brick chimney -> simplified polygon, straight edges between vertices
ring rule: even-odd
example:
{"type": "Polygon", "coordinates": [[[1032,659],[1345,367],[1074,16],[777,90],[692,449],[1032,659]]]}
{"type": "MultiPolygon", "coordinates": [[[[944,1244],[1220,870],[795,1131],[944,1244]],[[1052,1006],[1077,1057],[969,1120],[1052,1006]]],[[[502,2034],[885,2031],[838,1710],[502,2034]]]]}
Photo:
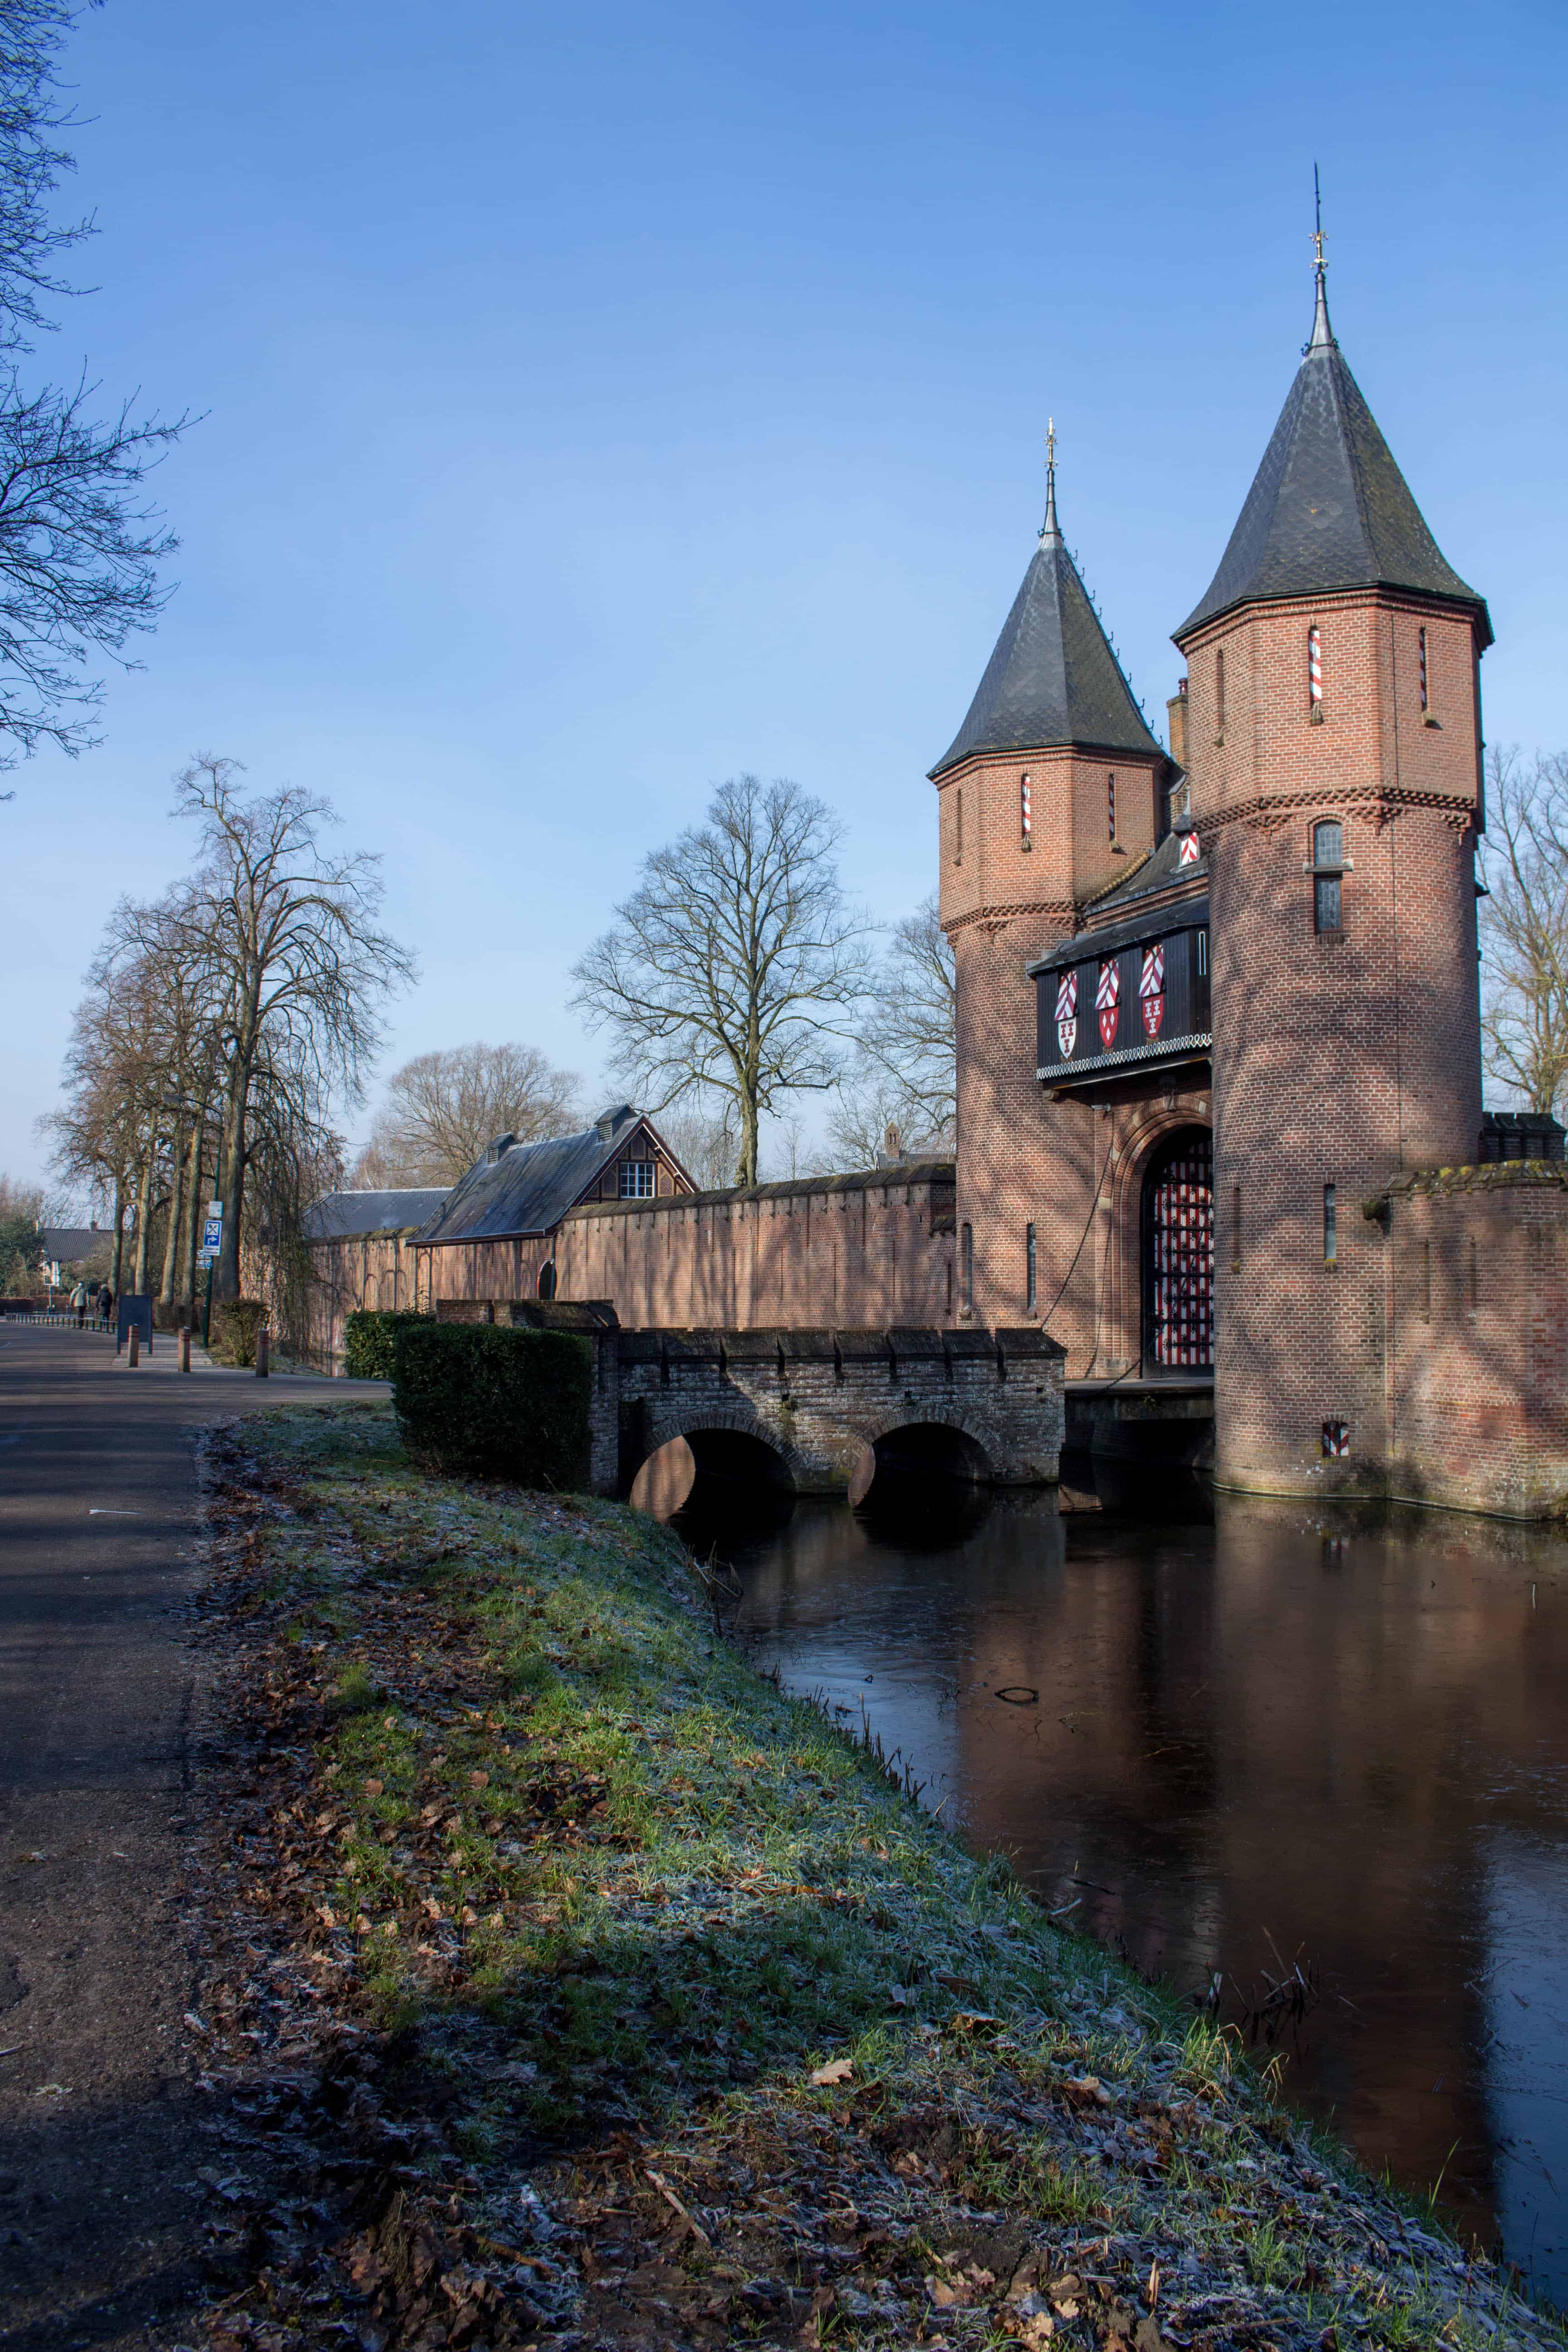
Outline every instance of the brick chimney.
{"type": "Polygon", "coordinates": [[[1167,702],[1169,748],[1172,760],[1184,770],[1188,767],[1187,748],[1187,680],[1184,676],[1180,682],[1176,692],[1167,702]]]}

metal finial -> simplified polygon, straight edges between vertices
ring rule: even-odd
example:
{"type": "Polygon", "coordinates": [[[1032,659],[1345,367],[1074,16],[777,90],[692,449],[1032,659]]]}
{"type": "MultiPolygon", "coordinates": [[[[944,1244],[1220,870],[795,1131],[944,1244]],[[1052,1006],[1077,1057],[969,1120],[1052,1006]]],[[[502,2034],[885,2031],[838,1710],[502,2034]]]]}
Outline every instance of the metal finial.
{"type": "Polygon", "coordinates": [[[1047,417],[1047,496],[1045,518],[1040,533],[1042,539],[1048,535],[1059,535],[1056,507],[1056,436],[1053,417],[1047,417]]]}
{"type": "Polygon", "coordinates": [[[1321,225],[1321,186],[1318,164],[1314,162],[1314,266],[1315,304],[1312,331],[1308,344],[1302,348],[1304,356],[1315,350],[1331,349],[1336,344],[1329,320],[1326,298],[1326,271],[1328,265],[1323,252],[1324,234],[1321,225]]]}

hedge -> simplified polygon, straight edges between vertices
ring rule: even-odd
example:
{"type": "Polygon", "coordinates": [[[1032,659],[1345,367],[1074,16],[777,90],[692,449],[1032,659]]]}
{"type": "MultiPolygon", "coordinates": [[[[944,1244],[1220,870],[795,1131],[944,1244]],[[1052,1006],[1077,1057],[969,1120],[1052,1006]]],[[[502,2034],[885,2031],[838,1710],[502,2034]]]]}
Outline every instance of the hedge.
{"type": "Polygon", "coordinates": [[[264,1301],[237,1298],[215,1304],[212,1312],[207,1352],[216,1362],[231,1367],[249,1369],[256,1364],[258,1338],[260,1328],[267,1323],[268,1311],[264,1301]]]}
{"type": "Polygon", "coordinates": [[[345,1377],[390,1381],[394,1376],[394,1344],[397,1330],[404,1325],[426,1322],[431,1318],[410,1310],[359,1310],[351,1312],[345,1319],[345,1377]]]}
{"type": "Polygon", "coordinates": [[[488,1473],[532,1487],[563,1490],[585,1488],[589,1476],[592,1343],[575,1335],[507,1326],[442,1324],[426,1318],[407,1318],[395,1334],[394,1402],[405,1444],[415,1457],[437,1471],[488,1473]]]}

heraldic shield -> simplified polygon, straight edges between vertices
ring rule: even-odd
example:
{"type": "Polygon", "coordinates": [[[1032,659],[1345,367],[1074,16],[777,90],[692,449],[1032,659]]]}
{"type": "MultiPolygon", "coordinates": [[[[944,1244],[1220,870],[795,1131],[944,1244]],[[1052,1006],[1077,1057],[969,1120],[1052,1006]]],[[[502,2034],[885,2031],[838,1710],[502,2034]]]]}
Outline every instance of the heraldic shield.
{"type": "Polygon", "coordinates": [[[1096,994],[1100,1034],[1103,1047],[1110,1051],[1115,1040],[1120,1015],[1120,965],[1113,957],[1102,962],[1100,968],[1096,994]]]}
{"type": "Polygon", "coordinates": [[[1164,952],[1163,943],[1143,950],[1139,992],[1143,1024],[1147,1035],[1152,1039],[1160,1034],[1163,1022],[1165,1006],[1164,985],[1164,952]]]}
{"type": "Polygon", "coordinates": [[[1076,971],[1068,970],[1059,981],[1056,1008],[1056,1022],[1058,1050],[1064,1059],[1071,1056],[1075,1049],[1077,1035],[1077,1001],[1078,986],[1076,971]]]}

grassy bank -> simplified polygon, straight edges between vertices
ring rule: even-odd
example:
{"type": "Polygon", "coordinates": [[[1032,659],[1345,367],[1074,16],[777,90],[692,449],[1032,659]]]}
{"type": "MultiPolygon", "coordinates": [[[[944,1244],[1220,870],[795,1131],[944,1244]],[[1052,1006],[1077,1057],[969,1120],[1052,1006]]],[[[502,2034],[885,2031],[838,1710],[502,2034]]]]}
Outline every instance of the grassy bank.
{"type": "Polygon", "coordinates": [[[425,1480],[402,1457],[384,1411],[346,1407],[270,1417],[219,1445],[213,1463],[215,1762],[208,1792],[207,1976],[192,2023],[238,2168],[211,2226],[217,2343],[444,2347],[784,2343],[1223,2347],[1562,2343],[1558,2332],[1511,2301],[1498,2275],[1354,2179],[1235,2064],[1232,2043],[1042,1916],[1001,1866],[970,1858],[814,1710],[778,1693],[719,1637],[676,1541],[624,1507],[425,1480]]]}

